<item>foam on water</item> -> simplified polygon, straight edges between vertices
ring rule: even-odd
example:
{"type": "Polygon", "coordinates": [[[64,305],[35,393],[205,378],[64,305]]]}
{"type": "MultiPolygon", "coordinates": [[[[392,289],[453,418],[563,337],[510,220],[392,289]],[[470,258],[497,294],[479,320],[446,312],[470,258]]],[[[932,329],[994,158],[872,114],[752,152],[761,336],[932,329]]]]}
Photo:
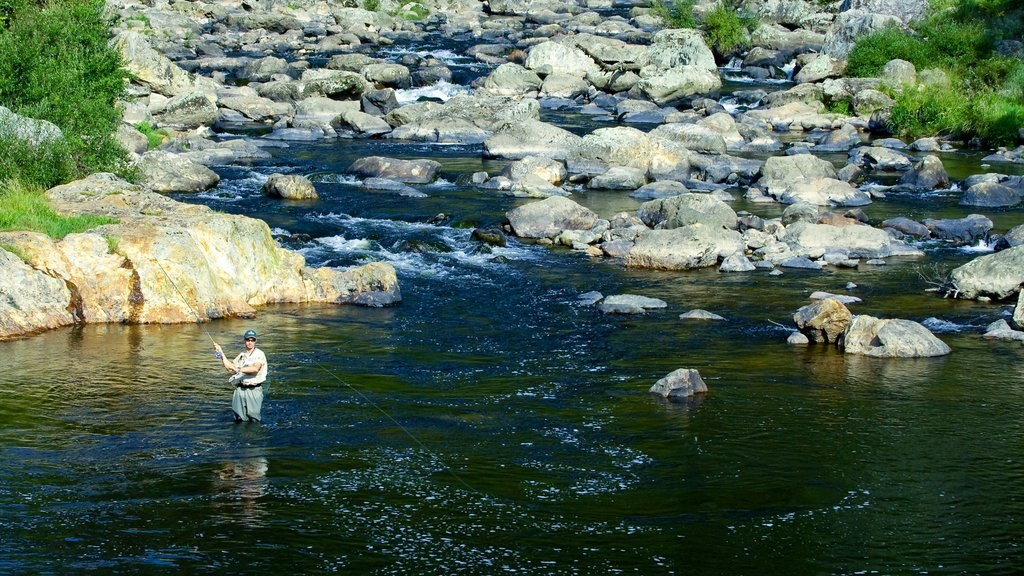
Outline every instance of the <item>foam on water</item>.
{"type": "Polygon", "coordinates": [[[946,320],[941,319],[934,317],[929,317],[921,322],[921,324],[933,332],[944,333],[958,333],[963,331],[972,329],[972,326],[965,324],[960,324],[946,320]]]}
{"type": "Polygon", "coordinates": [[[427,98],[440,100],[445,102],[455,96],[468,93],[469,89],[463,86],[456,85],[442,80],[433,85],[414,88],[396,90],[395,95],[399,104],[403,105],[415,102],[422,98],[427,98]]]}

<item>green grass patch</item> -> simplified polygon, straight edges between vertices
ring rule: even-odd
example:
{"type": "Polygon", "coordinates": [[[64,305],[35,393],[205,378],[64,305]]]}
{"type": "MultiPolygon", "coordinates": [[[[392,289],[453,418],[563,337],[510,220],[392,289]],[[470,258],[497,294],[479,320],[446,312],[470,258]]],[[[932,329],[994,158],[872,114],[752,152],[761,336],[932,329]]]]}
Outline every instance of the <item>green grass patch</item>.
{"type": "Polygon", "coordinates": [[[137,130],[147,137],[148,145],[148,149],[151,150],[157,148],[167,141],[168,141],[171,135],[170,131],[164,128],[158,129],[154,128],[149,122],[143,122],[135,126],[137,130]]]}
{"type": "Polygon", "coordinates": [[[381,4],[380,0],[362,0],[362,8],[368,11],[375,12],[379,10],[381,4]]]}
{"type": "Polygon", "coordinates": [[[33,231],[40,232],[59,240],[69,234],[81,232],[103,225],[117,223],[116,219],[100,216],[63,216],[56,213],[49,204],[42,188],[11,181],[6,181],[0,185],[0,231],[33,231]]]}
{"type": "Polygon", "coordinates": [[[0,249],[2,249],[13,254],[20,259],[23,263],[29,263],[29,261],[26,254],[20,250],[17,246],[10,244],[0,243],[0,249]]]}

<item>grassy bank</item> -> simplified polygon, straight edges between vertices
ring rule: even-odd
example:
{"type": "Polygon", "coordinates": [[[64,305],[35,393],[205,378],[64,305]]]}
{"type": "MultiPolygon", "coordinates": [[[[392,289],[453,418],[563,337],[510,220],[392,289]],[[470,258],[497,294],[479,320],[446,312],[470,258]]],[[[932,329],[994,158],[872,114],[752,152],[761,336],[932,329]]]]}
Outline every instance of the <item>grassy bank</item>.
{"type": "Polygon", "coordinates": [[[893,28],[877,32],[859,40],[849,56],[847,74],[856,77],[878,77],[885,63],[895,58],[912,62],[919,72],[926,69],[941,69],[948,81],[941,78],[915,89],[889,91],[896,102],[889,124],[893,132],[904,137],[942,135],[987,145],[1012,145],[1019,140],[1019,130],[1024,124],[1024,62],[1017,56],[1000,54],[997,50],[1002,40],[1020,40],[1024,31],[1024,8],[1018,0],[964,0],[956,2],[941,0],[933,3],[928,17],[908,30],[893,28]]]}
{"type": "Polygon", "coordinates": [[[116,223],[115,219],[96,216],[62,216],[55,213],[46,200],[43,189],[14,181],[0,182],[0,232],[30,230],[44,233],[56,239],[60,239],[71,233],[81,232],[102,225],[116,223]]]}
{"type": "Polygon", "coordinates": [[[0,105],[23,117],[49,121],[60,129],[62,137],[43,136],[41,132],[28,130],[14,119],[0,120],[0,230],[34,230],[57,238],[113,221],[107,218],[58,216],[49,206],[42,192],[47,188],[100,171],[113,172],[130,177],[126,154],[113,135],[120,121],[119,101],[124,92],[127,78],[118,53],[109,46],[110,34],[102,0],[0,0],[0,105]]]}

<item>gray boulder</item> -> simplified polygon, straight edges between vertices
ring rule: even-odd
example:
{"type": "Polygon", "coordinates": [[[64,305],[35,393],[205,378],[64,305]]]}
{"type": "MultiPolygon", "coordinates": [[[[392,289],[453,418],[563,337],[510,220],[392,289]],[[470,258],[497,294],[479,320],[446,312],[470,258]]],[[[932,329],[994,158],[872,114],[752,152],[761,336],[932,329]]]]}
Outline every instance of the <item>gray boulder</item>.
{"type": "Polygon", "coordinates": [[[816,82],[829,78],[841,76],[845,68],[845,61],[834,58],[826,54],[820,54],[814,57],[798,71],[794,78],[797,83],[805,83],[816,82]]]}
{"type": "Polygon", "coordinates": [[[554,74],[564,74],[582,78],[591,73],[599,72],[600,68],[592,57],[579,48],[567,42],[546,41],[536,45],[531,49],[524,63],[525,68],[546,76],[554,74]]]}
{"type": "Polygon", "coordinates": [[[923,255],[923,252],[896,240],[883,230],[864,225],[835,226],[826,224],[813,224],[805,222],[797,222],[787,227],[786,231],[780,240],[789,245],[795,254],[800,256],[817,257],[829,250],[845,250],[850,258],[882,258],[897,255],[923,255]]]}
{"type": "Polygon", "coordinates": [[[262,193],[267,196],[277,198],[296,200],[303,200],[318,199],[317,193],[311,181],[306,177],[299,175],[287,175],[276,173],[270,176],[262,188],[262,193]]]}
{"type": "Polygon", "coordinates": [[[872,13],[855,9],[840,13],[825,36],[822,52],[837,58],[846,58],[852,50],[854,45],[858,39],[871,33],[893,26],[903,26],[903,21],[899,17],[892,15],[872,13]]]}
{"type": "Polygon", "coordinates": [[[356,110],[346,109],[331,121],[331,125],[340,133],[344,133],[349,132],[353,134],[367,136],[376,136],[392,132],[392,127],[386,122],[379,117],[356,110]]]}
{"type": "Polygon", "coordinates": [[[500,128],[484,142],[484,152],[486,156],[513,159],[520,159],[530,156],[542,156],[562,160],[566,159],[579,145],[582,138],[566,130],[537,120],[526,120],[519,122],[509,123],[500,128]]]}
{"type": "Polygon", "coordinates": [[[980,182],[969,187],[962,196],[959,204],[965,206],[994,207],[1008,207],[1018,205],[1024,198],[1024,191],[994,182],[980,182]]]}
{"type": "Polygon", "coordinates": [[[539,239],[557,237],[563,230],[591,230],[598,220],[598,214],[564,197],[556,196],[537,202],[529,203],[509,211],[506,215],[514,232],[518,237],[539,239]]]}
{"type": "Polygon", "coordinates": [[[220,179],[218,175],[207,167],[170,152],[156,150],[147,153],[140,159],[137,166],[140,174],[140,183],[157,192],[166,193],[189,192],[193,193],[205,191],[217,185],[220,179]]]}
{"type": "Polygon", "coordinates": [[[928,238],[931,233],[928,227],[923,224],[905,217],[899,217],[888,219],[882,222],[882,228],[890,228],[899,232],[902,234],[912,236],[916,238],[928,238]]]}
{"type": "Polygon", "coordinates": [[[650,392],[666,398],[687,398],[700,393],[706,393],[708,388],[696,369],[678,369],[660,379],[651,387],[650,392]]]}
{"type": "Polygon", "coordinates": [[[694,309],[679,315],[679,319],[688,320],[719,321],[724,321],[725,318],[717,314],[701,309],[694,309]]]}
{"type": "Polygon", "coordinates": [[[668,198],[651,200],[642,204],[638,210],[637,215],[650,228],[671,229],[699,223],[709,227],[732,229],[737,229],[737,216],[734,210],[721,200],[707,194],[688,193],[668,198]]]}
{"type": "Polygon", "coordinates": [[[777,196],[778,201],[785,204],[806,203],[819,205],[846,206],[863,206],[871,203],[870,195],[846,182],[832,178],[799,179],[777,196]]]}
{"type": "Polygon", "coordinates": [[[914,321],[898,319],[880,319],[865,315],[860,315],[853,319],[843,338],[843,348],[846,353],[886,358],[910,358],[942,356],[950,353],[951,349],[922,325],[914,321]]]}
{"type": "Polygon", "coordinates": [[[944,188],[948,188],[950,184],[948,176],[940,159],[933,155],[928,155],[916,164],[900,178],[900,184],[927,190],[944,188]]]}
{"type": "Polygon", "coordinates": [[[176,96],[152,109],[153,117],[160,126],[181,129],[193,129],[202,126],[213,126],[219,118],[219,111],[217,105],[201,91],[195,91],[176,96]]]}
{"type": "Polygon", "coordinates": [[[986,296],[998,299],[1004,299],[1018,292],[1024,282],[1024,246],[1018,246],[998,252],[981,256],[953,270],[949,278],[960,297],[971,299],[986,296]]]}
{"type": "Polygon", "coordinates": [[[63,138],[63,132],[54,124],[45,120],[39,120],[16,114],[5,107],[0,106],[0,140],[21,140],[33,148],[47,142],[55,142],[63,138]]]}
{"type": "Polygon", "coordinates": [[[386,178],[407,183],[417,183],[422,184],[429,183],[434,181],[442,165],[437,161],[425,159],[405,160],[375,156],[371,156],[358,159],[348,168],[348,172],[362,178],[377,177],[386,178]]]}
{"type": "Polygon", "coordinates": [[[1014,324],[1019,328],[1024,329],[1024,290],[1019,292],[1019,293],[1017,302],[1012,317],[1014,324]]]}
{"type": "Polygon", "coordinates": [[[683,102],[692,96],[716,93],[721,86],[721,80],[717,73],[710,71],[705,68],[691,65],[686,65],[666,70],[654,70],[646,72],[646,68],[640,72],[641,79],[634,88],[641,94],[660,106],[673,105],[683,102]]]}
{"type": "Polygon", "coordinates": [[[490,94],[502,96],[519,96],[538,92],[542,84],[540,77],[534,72],[518,64],[509,62],[498,66],[485,80],[483,86],[490,94]]]}
{"type": "Polygon", "coordinates": [[[598,190],[634,190],[646,184],[647,180],[644,171],[638,168],[630,167],[612,166],[607,172],[595,176],[588,181],[587,188],[598,190]]]}
{"type": "Polygon", "coordinates": [[[972,244],[980,239],[986,238],[993,227],[993,223],[988,217],[978,214],[972,214],[963,218],[957,219],[925,219],[923,223],[930,231],[932,236],[943,240],[947,240],[963,244],[972,244]]]}
{"type": "Polygon", "coordinates": [[[697,29],[663,29],[655,34],[647,51],[649,64],[656,69],[664,71],[676,69],[680,67],[691,66],[711,72],[717,73],[717,66],[714,55],[705,42],[702,34],[697,29]]]}
{"type": "Polygon", "coordinates": [[[895,17],[908,24],[922,19],[927,15],[929,4],[927,0],[844,0],[840,6],[840,11],[861,10],[868,13],[886,15],[895,17]]]}
{"type": "Polygon", "coordinates": [[[649,230],[639,235],[625,259],[627,267],[669,270],[686,270],[716,265],[721,259],[744,249],[744,243],[740,234],[732,230],[698,224],[694,224],[668,230],[649,230]]]}
{"type": "Polygon", "coordinates": [[[635,199],[642,201],[664,198],[668,198],[689,192],[685,185],[679,182],[671,180],[663,180],[646,184],[633,192],[630,196],[635,199]]]}
{"type": "Polygon", "coordinates": [[[732,272],[745,272],[752,271],[756,269],[755,265],[742,253],[738,252],[726,257],[719,268],[719,272],[727,273],[732,272]]]}

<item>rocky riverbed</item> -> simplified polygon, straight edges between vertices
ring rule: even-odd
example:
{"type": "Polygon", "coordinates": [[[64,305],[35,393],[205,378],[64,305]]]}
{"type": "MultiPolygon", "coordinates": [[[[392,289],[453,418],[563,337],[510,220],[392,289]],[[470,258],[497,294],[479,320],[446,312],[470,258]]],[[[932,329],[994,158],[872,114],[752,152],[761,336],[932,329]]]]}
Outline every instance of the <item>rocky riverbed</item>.
{"type": "MultiPolygon", "coordinates": [[[[142,2],[114,0],[115,42],[135,78],[119,136],[138,162],[143,187],[162,193],[193,193],[217,186],[219,168],[266,159],[270,147],[328,139],[374,139],[481,146],[483,156],[508,162],[500,174],[474,173],[463,176],[488,194],[539,199],[509,212],[506,226],[489,237],[512,234],[524,241],[559,244],[636,268],[678,271],[707,267],[742,274],[879,265],[892,256],[928,258],[920,246],[929,242],[1009,248],[951,272],[938,288],[950,297],[1010,299],[1024,282],[1020,260],[1021,227],[999,231],[988,216],[871,219],[869,208],[895,194],[924,195],[939,190],[960,193],[962,206],[1005,211],[1024,199],[1024,177],[988,171],[951,183],[942,157],[962,144],[931,138],[905,143],[883,132],[891,101],[879,88],[910,90],[943,79],[937,70],[918,70],[903,60],[890,62],[882,78],[844,78],[845,57],[858,37],[888,25],[904,26],[924,13],[926,2],[853,1],[826,7],[800,0],[746,4],[762,23],[750,35],[750,49],[742,54],[715,54],[697,30],[666,29],[646,6],[610,0],[381,2],[374,11],[334,1],[142,2]],[[574,190],[617,192],[643,202],[636,212],[598,214],[572,200],[574,190]],[[456,42],[475,74],[468,75],[429,49],[392,58],[387,50],[394,45],[428,45],[439,35],[456,42]],[[541,119],[552,109],[608,118],[613,125],[578,134],[541,119]],[[723,76],[731,73],[755,80],[789,79],[776,90],[736,90],[722,99],[723,76]],[[163,132],[167,142],[152,151],[136,127],[144,123],[163,132]],[[748,206],[779,206],[774,217],[730,207],[740,195],[748,206]],[[826,111],[844,103],[853,115],[826,111]],[[840,165],[821,156],[846,156],[840,165]]],[[[252,313],[252,306],[275,301],[347,300],[384,304],[399,300],[393,271],[334,291],[330,272],[306,272],[299,261],[276,248],[264,226],[174,207],[133,190],[129,195],[136,219],[153,205],[188,216],[195,225],[166,225],[141,237],[169,239],[130,256],[132,224],[55,243],[24,235],[10,235],[3,241],[30,255],[24,262],[7,254],[4,266],[53,285],[45,299],[8,294],[8,310],[31,310],[34,302],[53,312],[8,323],[7,336],[80,321],[173,322],[252,313]],[[189,301],[158,287],[166,275],[146,266],[154,251],[186,250],[159,260],[182,272],[200,260],[228,267],[199,267],[203,279],[182,280],[189,301]],[[105,307],[90,299],[91,285],[68,272],[89,252],[97,263],[84,276],[119,277],[105,307]],[[235,267],[232,255],[257,244],[275,265],[260,264],[256,277],[235,267]],[[172,240],[179,231],[220,230],[217,241],[192,238],[188,247],[172,240]],[[54,267],[36,250],[52,245],[66,263],[54,267]],[[246,277],[245,288],[227,289],[239,275],[246,277]]],[[[439,165],[429,159],[361,158],[347,169],[368,190],[414,198],[437,177],[439,165]]],[[[301,175],[280,176],[266,183],[264,194],[281,198],[316,198],[314,184],[301,175]]],[[[984,160],[1011,165],[1021,161],[1021,150],[998,150],[984,160]]],[[[102,181],[124,196],[127,184],[102,181]]]]}

